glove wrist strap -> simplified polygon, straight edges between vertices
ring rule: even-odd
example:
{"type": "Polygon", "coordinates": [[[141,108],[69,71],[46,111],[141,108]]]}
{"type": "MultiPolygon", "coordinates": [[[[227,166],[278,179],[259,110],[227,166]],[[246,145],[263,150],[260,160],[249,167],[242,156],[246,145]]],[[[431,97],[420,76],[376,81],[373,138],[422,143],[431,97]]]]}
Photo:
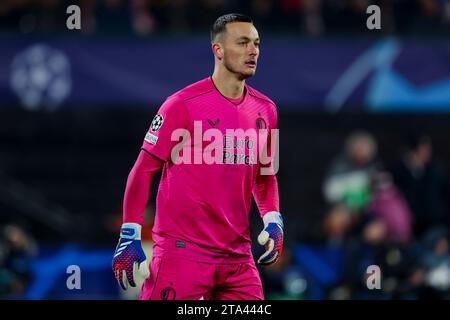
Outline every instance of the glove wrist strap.
{"type": "Polygon", "coordinates": [[[121,228],[120,237],[126,239],[137,240],[141,240],[141,225],[136,223],[124,223],[121,228]]]}
{"type": "Polygon", "coordinates": [[[276,223],[283,227],[283,221],[282,217],[280,213],[276,211],[269,211],[271,212],[267,212],[263,217],[263,221],[265,226],[266,226],[270,223],[276,223]]]}

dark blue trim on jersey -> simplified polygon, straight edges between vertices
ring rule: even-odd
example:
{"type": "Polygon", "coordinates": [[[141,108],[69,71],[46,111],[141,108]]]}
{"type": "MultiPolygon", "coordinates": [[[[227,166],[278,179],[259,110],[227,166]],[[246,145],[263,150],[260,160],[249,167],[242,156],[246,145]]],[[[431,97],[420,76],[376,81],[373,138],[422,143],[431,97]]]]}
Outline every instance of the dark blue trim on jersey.
{"type": "Polygon", "coordinates": [[[167,162],[158,157],[154,155],[150,152],[145,149],[146,148],[142,148],[140,149],[156,159],[157,160],[162,162],[164,163],[167,162]]]}
{"type": "Polygon", "coordinates": [[[197,95],[192,97],[190,97],[186,99],[183,100],[184,102],[195,98],[208,93],[212,92],[213,91],[212,89],[208,91],[197,95]]]}
{"type": "Polygon", "coordinates": [[[260,96],[253,93],[252,92],[250,89],[248,92],[252,97],[260,99],[264,101],[268,102],[276,107],[275,103],[272,101],[266,98],[260,96]]]}
{"type": "Polygon", "coordinates": [[[219,91],[214,82],[212,78],[212,76],[210,76],[211,81],[218,93],[227,100],[234,105],[237,106],[241,104],[242,104],[245,99],[246,95],[248,91],[246,85],[244,88],[244,92],[240,101],[241,102],[236,103],[230,100],[231,99],[225,96],[219,91]]]}

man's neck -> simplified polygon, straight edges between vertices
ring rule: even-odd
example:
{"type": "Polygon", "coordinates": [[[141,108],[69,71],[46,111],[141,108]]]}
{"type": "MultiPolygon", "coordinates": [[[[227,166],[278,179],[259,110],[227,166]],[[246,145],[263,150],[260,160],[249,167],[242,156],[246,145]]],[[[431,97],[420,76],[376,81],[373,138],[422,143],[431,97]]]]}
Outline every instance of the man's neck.
{"type": "Polygon", "coordinates": [[[212,79],[216,87],[222,95],[229,98],[234,99],[241,97],[244,91],[245,85],[245,80],[241,80],[237,79],[235,75],[230,73],[221,72],[216,69],[212,75],[212,79]]]}

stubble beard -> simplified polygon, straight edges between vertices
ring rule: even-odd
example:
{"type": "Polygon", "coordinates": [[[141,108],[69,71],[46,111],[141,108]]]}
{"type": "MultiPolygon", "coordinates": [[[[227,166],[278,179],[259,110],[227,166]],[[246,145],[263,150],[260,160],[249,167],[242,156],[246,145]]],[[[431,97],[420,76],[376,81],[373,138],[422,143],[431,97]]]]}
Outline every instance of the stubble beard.
{"type": "Polygon", "coordinates": [[[256,73],[254,72],[245,73],[240,71],[235,67],[234,67],[232,62],[226,57],[228,56],[224,56],[224,67],[230,72],[237,75],[239,80],[245,80],[251,77],[256,73]]]}

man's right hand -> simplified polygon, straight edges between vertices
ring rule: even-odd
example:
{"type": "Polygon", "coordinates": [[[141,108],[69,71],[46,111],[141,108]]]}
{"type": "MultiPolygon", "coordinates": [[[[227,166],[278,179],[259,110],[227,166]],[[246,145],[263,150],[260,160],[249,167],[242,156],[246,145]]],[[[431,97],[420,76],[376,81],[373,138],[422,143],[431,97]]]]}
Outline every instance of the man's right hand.
{"type": "Polygon", "coordinates": [[[135,287],[134,275],[137,270],[138,274],[144,278],[144,279],[148,277],[150,273],[146,257],[141,244],[141,225],[134,223],[124,223],[121,228],[119,243],[118,244],[115,251],[112,262],[112,268],[117,281],[123,290],[127,290],[129,285],[135,287]]]}

